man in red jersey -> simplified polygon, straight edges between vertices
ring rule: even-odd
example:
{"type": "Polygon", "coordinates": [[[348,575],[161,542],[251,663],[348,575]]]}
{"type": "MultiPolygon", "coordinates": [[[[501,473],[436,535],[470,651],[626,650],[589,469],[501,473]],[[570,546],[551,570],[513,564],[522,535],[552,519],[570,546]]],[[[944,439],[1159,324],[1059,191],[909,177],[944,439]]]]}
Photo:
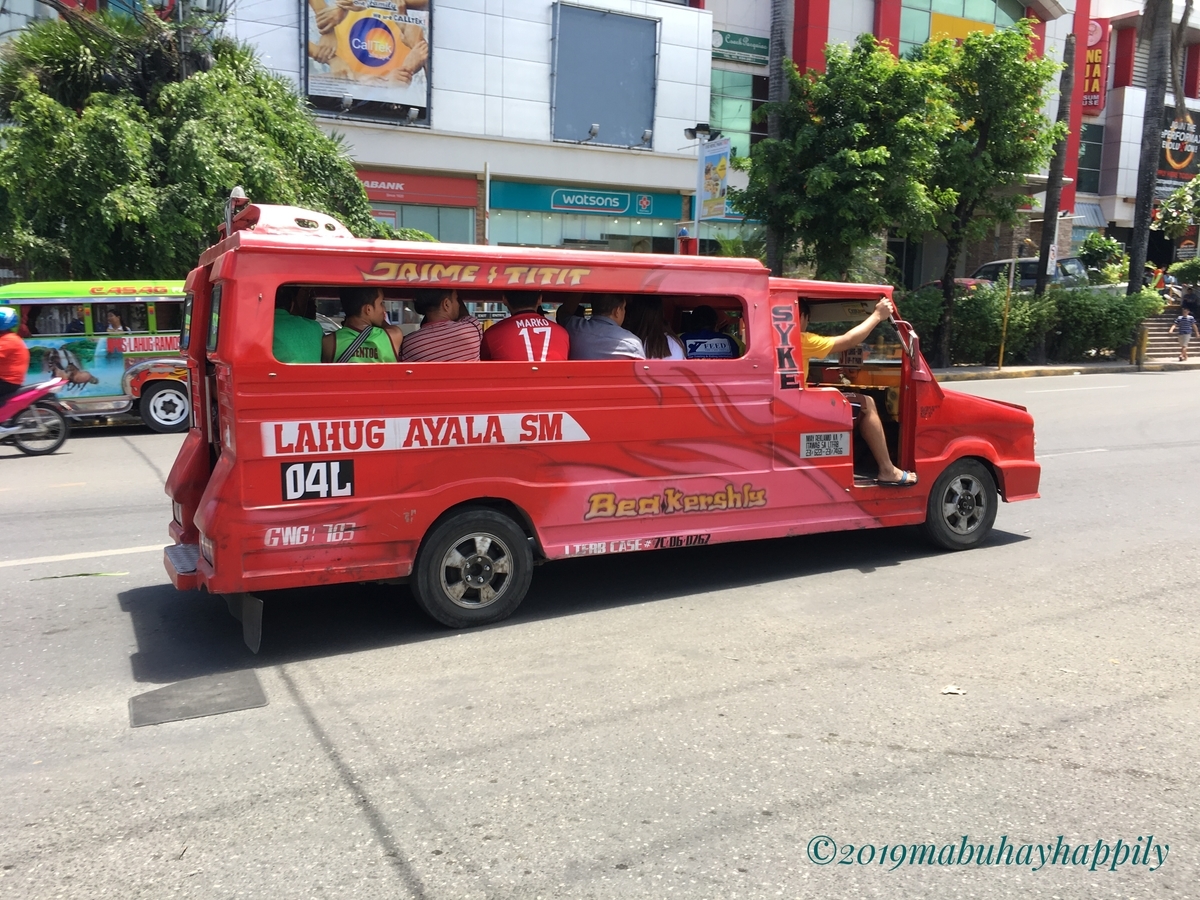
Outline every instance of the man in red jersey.
{"type": "Polygon", "coordinates": [[[512,314],[484,331],[480,359],[537,362],[567,359],[570,345],[569,334],[565,328],[547,319],[537,311],[541,295],[537,292],[522,292],[510,291],[504,293],[504,302],[512,314]]]}

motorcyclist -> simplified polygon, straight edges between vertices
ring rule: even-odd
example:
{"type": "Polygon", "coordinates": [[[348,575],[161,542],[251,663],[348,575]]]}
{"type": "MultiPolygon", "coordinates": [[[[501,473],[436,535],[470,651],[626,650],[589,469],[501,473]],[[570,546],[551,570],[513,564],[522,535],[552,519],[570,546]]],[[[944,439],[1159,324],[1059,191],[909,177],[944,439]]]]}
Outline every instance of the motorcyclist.
{"type": "Polygon", "coordinates": [[[28,370],[30,355],[28,348],[16,332],[20,325],[20,317],[16,309],[10,306],[0,306],[0,402],[4,401],[22,387],[28,370]]]}

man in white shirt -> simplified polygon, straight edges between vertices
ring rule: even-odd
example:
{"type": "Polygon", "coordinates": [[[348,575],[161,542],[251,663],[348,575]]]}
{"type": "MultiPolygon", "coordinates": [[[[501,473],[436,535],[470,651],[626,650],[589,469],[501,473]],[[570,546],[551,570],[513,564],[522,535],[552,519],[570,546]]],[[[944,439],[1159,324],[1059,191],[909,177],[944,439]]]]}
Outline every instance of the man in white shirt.
{"type": "Polygon", "coordinates": [[[581,299],[579,295],[570,296],[557,310],[556,319],[570,334],[569,360],[621,359],[645,359],[645,352],[641,340],[631,332],[621,326],[624,321],[626,300],[623,295],[604,293],[591,296],[592,315],[587,319],[574,315],[581,299]]]}

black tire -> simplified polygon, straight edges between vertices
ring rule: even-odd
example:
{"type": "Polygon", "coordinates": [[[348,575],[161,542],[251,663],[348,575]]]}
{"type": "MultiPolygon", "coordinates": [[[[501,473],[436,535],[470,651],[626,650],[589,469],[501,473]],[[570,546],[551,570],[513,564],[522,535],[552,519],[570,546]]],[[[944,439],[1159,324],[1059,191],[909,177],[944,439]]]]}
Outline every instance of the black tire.
{"type": "Polygon", "coordinates": [[[190,401],[186,384],[170,380],[151,382],[142,393],[139,404],[139,412],[144,422],[153,430],[160,433],[175,433],[186,431],[190,424],[190,401]]]}
{"type": "Polygon", "coordinates": [[[959,550],[971,548],[985,539],[992,529],[996,516],[998,499],[995,481],[987,468],[976,459],[961,459],[951,463],[938,478],[929,496],[925,526],[926,533],[933,542],[944,549],[959,550]]]}
{"type": "Polygon", "coordinates": [[[30,455],[46,455],[56,452],[66,441],[70,433],[70,426],[61,412],[52,406],[36,403],[15,416],[13,422],[21,427],[37,428],[38,432],[12,436],[12,441],[21,452],[30,455]]]}
{"type": "Polygon", "coordinates": [[[500,621],[513,613],[524,598],[532,577],[532,554],[526,534],[509,517],[490,509],[478,507],[463,510],[445,519],[427,535],[417,555],[410,587],[419,605],[436,621],[453,628],[476,626],[500,621]]]}

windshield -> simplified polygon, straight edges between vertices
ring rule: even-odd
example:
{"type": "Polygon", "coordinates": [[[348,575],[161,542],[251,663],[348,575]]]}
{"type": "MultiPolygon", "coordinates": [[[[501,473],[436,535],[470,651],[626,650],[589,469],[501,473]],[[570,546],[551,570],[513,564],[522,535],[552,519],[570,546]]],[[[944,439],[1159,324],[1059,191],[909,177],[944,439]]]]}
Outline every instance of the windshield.
{"type": "MultiPolygon", "coordinates": [[[[903,347],[898,333],[891,320],[879,323],[860,346],[831,356],[811,358],[811,362],[822,361],[835,362],[842,365],[877,364],[899,364],[903,353],[903,347]]],[[[828,336],[839,336],[863,321],[859,319],[816,322],[810,321],[808,332],[828,336]]]]}

